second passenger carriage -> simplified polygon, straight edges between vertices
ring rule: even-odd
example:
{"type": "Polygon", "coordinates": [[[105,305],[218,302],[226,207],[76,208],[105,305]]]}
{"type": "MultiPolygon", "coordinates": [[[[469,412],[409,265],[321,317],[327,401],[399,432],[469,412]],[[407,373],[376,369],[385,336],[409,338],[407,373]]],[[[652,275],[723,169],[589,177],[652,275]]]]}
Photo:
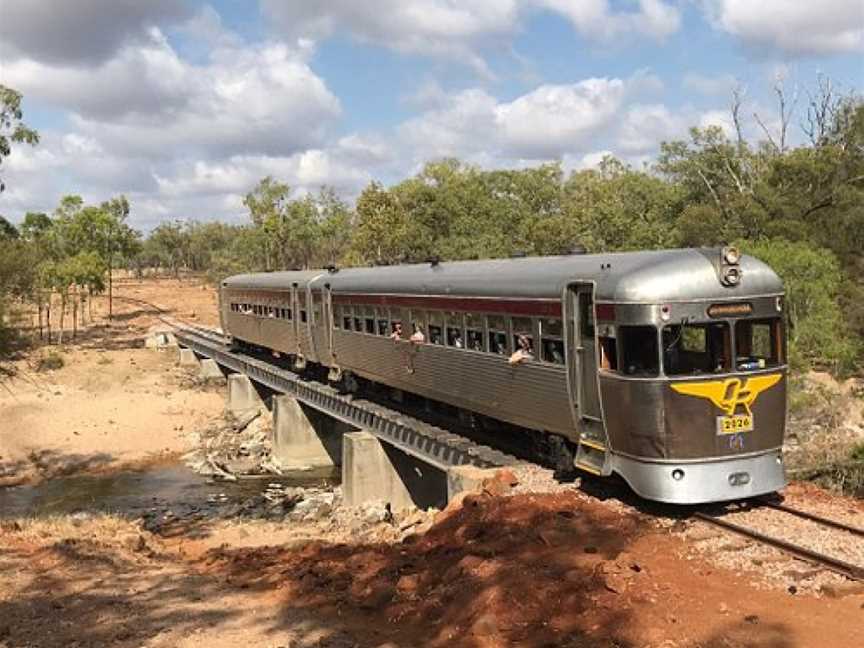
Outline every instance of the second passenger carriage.
{"type": "Polygon", "coordinates": [[[330,368],[332,378],[355,375],[522,427],[547,432],[573,443],[578,468],[604,475],[618,473],[644,498],[679,503],[718,501],[771,492],[785,485],[780,451],[785,427],[786,377],[782,283],[768,266],[731,248],[416,264],[386,267],[238,275],[222,282],[220,310],[223,328],[237,344],[259,345],[292,356],[298,369],[311,362],[330,368]]]}

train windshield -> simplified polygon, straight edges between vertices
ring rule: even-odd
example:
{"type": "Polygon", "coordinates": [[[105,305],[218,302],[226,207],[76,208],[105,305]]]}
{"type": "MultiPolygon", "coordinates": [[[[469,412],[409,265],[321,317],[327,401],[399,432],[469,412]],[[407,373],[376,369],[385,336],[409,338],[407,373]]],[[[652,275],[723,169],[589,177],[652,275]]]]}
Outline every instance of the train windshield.
{"type": "Polygon", "coordinates": [[[677,324],[664,327],[662,336],[664,372],[670,376],[693,375],[728,372],[731,368],[732,347],[729,323],[724,322],[714,322],[710,323],[699,323],[677,324]]]}
{"type": "Polygon", "coordinates": [[[763,319],[739,320],[735,322],[736,370],[745,371],[780,366],[784,361],[783,334],[781,317],[763,319]]]}

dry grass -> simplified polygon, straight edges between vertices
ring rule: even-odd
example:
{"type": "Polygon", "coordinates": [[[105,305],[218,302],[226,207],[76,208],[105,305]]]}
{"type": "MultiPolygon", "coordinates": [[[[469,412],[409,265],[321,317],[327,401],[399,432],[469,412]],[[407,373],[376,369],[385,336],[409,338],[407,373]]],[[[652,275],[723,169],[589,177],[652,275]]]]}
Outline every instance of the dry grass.
{"type": "Polygon", "coordinates": [[[137,541],[142,532],[140,525],[135,521],[131,521],[114,515],[101,513],[85,513],[79,514],[50,516],[37,518],[26,517],[7,519],[2,522],[2,529],[4,533],[14,534],[19,540],[36,544],[52,543],[58,539],[77,541],[85,541],[106,547],[125,546],[130,540],[137,541]]]}

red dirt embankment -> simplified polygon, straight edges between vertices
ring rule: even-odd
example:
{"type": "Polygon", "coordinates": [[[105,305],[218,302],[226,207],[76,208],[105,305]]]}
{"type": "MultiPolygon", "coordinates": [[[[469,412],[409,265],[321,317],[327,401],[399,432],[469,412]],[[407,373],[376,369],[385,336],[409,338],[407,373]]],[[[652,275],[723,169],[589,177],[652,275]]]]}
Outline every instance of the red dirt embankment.
{"type": "Polygon", "coordinates": [[[388,640],[400,646],[463,646],[476,648],[496,646],[741,647],[830,646],[838,648],[860,646],[864,596],[856,594],[837,600],[796,597],[782,591],[759,591],[742,576],[680,557],[684,543],[640,513],[621,513],[577,492],[507,497],[468,496],[461,507],[446,511],[429,531],[394,545],[311,543],[302,548],[219,549],[207,553],[202,559],[207,574],[225,573],[233,585],[258,591],[274,590],[273,601],[291,615],[314,610],[374,647],[388,640]]]}

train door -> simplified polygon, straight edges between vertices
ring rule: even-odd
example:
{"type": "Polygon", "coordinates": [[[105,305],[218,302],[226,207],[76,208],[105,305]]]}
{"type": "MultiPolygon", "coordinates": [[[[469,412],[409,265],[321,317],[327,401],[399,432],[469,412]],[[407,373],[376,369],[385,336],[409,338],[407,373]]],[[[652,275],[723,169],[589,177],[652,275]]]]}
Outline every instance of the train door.
{"type": "Polygon", "coordinates": [[[573,284],[569,288],[570,293],[568,301],[571,317],[568,328],[572,339],[570,347],[573,351],[573,361],[570,366],[571,378],[571,386],[576,403],[579,418],[597,421],[602,421],[597,374],[597,365],[594,320],[593,284],[573,284]]]}
{"type": "Polygon", "coordinates": [[[569,286],[565,300],[568,316],[568,347],[572,351],[570,364],[568,368],[571,390],[577,409],[577,426],[579,437],[574,463],[579,468],[598,475],[607,475],[611,473],[610,452],[603,419],[599,388],[596,334],[595,330],[594,283],[574,283],[569,286]]]}
{"type": "Polygon", "coordinates": [[[299,361],[303,356],[301,342],[301,328],[302,324],[300,320],[300,301],[298,284],[293,282],[291,290],[291,299],[290,299],[292,314],[292,331],[294,338],[294,352],[299,361]]]}

